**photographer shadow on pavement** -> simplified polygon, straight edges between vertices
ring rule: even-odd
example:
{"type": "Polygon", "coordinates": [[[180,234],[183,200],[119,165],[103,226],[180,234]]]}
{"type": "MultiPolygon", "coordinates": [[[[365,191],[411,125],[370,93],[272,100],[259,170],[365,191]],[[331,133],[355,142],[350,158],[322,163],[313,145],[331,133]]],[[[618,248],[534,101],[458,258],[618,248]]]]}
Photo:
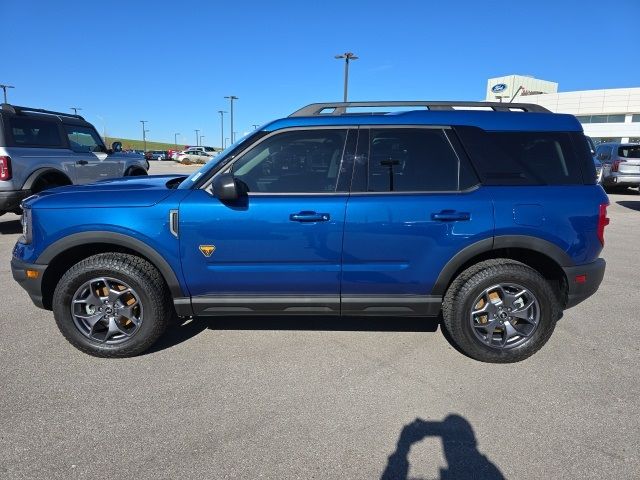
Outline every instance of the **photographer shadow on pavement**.
{"type": "Polygon", "coordinates": [[[467,479],[490,480],[504,480],[505,478],[497,467],[486,457],[477,450],[477,441],[471,424],[462,416],[451,414],[442,421],[427,421],[417,418],[412,422],[404,426],[400,434],[395,451],[389,456],[387,465],[381,476],[381,480],[409,480],[409,454],[412,446],[428,437],[440,437],[442,442],[444,455],[448,468],[440,470],[440,480],[463,480],[467,479]]]}

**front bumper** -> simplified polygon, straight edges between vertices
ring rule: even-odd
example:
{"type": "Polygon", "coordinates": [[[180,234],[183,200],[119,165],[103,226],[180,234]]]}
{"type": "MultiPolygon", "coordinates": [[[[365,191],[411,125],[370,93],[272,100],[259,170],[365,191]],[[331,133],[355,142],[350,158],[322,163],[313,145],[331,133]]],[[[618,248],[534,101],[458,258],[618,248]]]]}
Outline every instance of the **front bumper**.
{"type": "Polygon", "coordinates": [[[8,212],[17,210],[19,208],[21,201],[31,195],[31,190],[18,190],[16,191],[0,191],[0,212],[8,212]]]}
{"type": "Polygon", "coordinates": [[[25,263],[14,256],[11,261],[11,267],[13,278],[26,290],[34,304],[38,307],[44,309],[42,287],[43,278],[47,265],[25,263]],[[34,270],[38,272],[37,278],[28,278],[26,272],[28,270],[34,270]]]}
{"type": "Polygon", "coordinates": [[[566,308],[571,308],[594,294],[598,289],[603,279],[606,267],[606,263],[604,259],[599,258],[594,262],[582,265],[570,267],[563,267],[568,283],[568,291],[566,308]],[[584,282],[578,282],[577,279],[581,279],[584,275],[584,282]]]}

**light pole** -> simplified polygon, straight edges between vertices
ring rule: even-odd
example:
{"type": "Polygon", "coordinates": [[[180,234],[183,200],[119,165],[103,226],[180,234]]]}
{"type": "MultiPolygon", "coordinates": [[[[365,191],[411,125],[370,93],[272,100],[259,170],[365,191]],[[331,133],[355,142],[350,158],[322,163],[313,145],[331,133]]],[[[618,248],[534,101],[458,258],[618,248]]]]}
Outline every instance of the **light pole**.
{"type": "Polygon", "coordinates": [[[254,130],[257,129],[259,125],[255,124],[251,125],[253,126],[254,130]]]}
{"type": "Polygon", "coordinates": [[[143,142],[144,147],[143,148],[144,152],[148,151],[147,150],[146,143],[146,132],[149,131],[145,129],[145,124],[149,122],[148,121],[140,120],[140,123],[142,123],[143,142]]]}
{"type": "Polygon", "coordinates": [[[83,109],[79,107],[69,107],[71,108],[69,109],[74,111],[74,115],[77,115],[77,113],[80,109],[81,110],[83,109]]]}
{"type": "Polygon", "coordinates": [[[235,140],[235,135],[233,129],[233,113],[234,115],[233,104],[234,100],[236,100],[239,98],[236,96],[232,95],[223,97],[230,100],[230,124],[231,140],[231,144],[233,144],[235,140]]]}
{"type": "Polygon", "coordinates": [[[226,148],[227,144],[227,140],[229,140],[229,137],[225,137],[224,142],[224,146],[222,147],[226,148]]]}
{"type": "Polygon", "coordinates": [[[15,88],[15,87],[10,85],[0,84],[0,88],[2,88],[4,96],[4,103],[7,103],[7,89],[15,88]]]}
{"type": "Polygon", "coordinates": [[[223,119],[224,113],[228,113],[225,111],[219,110],[218,113],[220,114],[221,126],[221,148],[224,149],[224,121],[223,119]]]}
{"type": "Polygon", "coordinates": [[[180,133],[174,133],[174,145],[177,151],[177,138],[179,134],[180,136],[180,133]]]}
{"type": "Polygon", "coordinates": [[[344,80],[344,97],[343,101],[347,103],[348,84],[349,66],[350,60],[356,60],[359,58],[354,53],[350,52],[346,52],[343,54],[334,56],[337,59],[345,59],[344,80]]]}
{"type": "Polygon", "coordinates": [[[196,146],[199,146],[199,134],[200,130],[196,129],[194,130],[196,134],[196,146]]]}
{"type": "Polygon", "coordinates": [[[205,135],[200,135],[199,137],[199,141],[201,146],[203,145],[202,139],[205,138],[205,135]]]}

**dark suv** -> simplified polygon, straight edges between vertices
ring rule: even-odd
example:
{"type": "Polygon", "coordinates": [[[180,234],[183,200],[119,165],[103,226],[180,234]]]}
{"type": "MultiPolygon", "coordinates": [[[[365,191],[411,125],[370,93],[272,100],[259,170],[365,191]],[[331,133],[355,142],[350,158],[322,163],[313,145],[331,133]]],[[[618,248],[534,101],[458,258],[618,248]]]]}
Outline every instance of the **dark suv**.
{"type": "Polygon", "coordinates": [[[456,102],[358,102],[311,105],[251,133],[190,176],[173,175],[123,179],[43,192],[23,202],[24,235],[13,248],[12,276],[27,290],[36,305],[52,310],[62,334],[77,348],[94,355],[110,357],[136,355],[155,343],[173,317],[228,315],[326,315],[390,317],[442,315],[443,326],[457,347],[472,358],[492,362],[515,362],[534,354],[549,339],[562,312],[595,293],[604,275],[605,263],[599,256],[603,246],[608,198],[596,181],[594,165],[580,123],[571,115],[553,114],[536,105],[456,102]],[[350,108],[406,108],[404,112],[350,114],[350,108]]]}
{"type": "Polygon", "coordinates": [[[146,175],[149,163],[144,160],[120,153],[121,146],[120,142],[115,142],[112,149],[107,149],[94,127],[81,116],[53,111],[0,104],[0,215],[12,211],[19,213],[20,202],[33,193],[58,186],[87,183],[99,180],[134,175],[146,175]]]}

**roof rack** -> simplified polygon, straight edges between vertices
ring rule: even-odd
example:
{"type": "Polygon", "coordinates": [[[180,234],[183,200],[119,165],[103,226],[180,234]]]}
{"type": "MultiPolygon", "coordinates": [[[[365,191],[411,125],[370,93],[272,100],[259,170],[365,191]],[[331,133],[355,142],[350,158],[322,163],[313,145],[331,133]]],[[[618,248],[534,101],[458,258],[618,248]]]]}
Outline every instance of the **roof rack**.
{"type": "Polygon", "coordinates": [[[74,118],[81,120],[86,120],[80,115],[53,111],[42,109],[33,108],[11,105],[7,103],[1,104],[1,109],[15,114],[16,113],[18,114],[26,112],[41,113],[59,116],[74,118]]]}
{"type": "Polygon", "coordinates": [[[308,105],[292,113],[289,117],[332,115],[343,115],[347,114],[346,109],[356,107],[423,107],[429,110],[456,110],[456,107],[475,109],[484,108],[489,108],[494,111],[511,112],[515,111],[522,112],[531,112],[550,113],[550,111],[540,105],[523,103],[456,101],[362,101],[357,102],[340,102],[316,103],[308,105]]]}

